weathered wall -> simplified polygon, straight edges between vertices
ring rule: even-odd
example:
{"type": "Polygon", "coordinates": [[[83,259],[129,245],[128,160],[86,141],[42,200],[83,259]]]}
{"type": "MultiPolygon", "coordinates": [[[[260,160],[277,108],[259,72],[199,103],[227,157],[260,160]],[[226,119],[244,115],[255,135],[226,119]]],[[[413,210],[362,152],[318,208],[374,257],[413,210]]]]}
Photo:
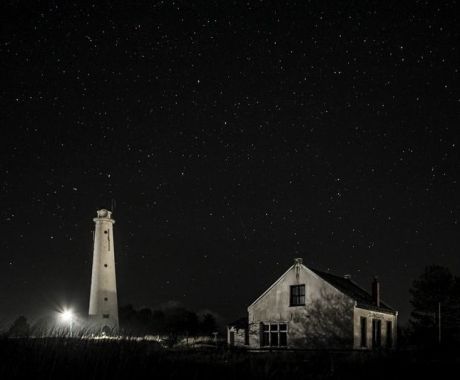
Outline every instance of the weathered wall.
{"type": "Polygon", "coordinates": [[[396,346],[397,332],[397,315],[368,310],[357,307],[355,307],[354,312],[354,349],[371,349],[376,347],[372,347],[372,320],[377,319],[381,320],[381,348],[393,348],[396,346]],[[361,325],[360,321],[361,317],[365,317],[366,319],[367,332],[366,347],[361,347],[361,325]],[[392,347],[386,347],[386,341],[388,332],[387,329],[387,321],[392,321],[392,347]]]}
{"type": "Polygon", "coordinates": [[[251,347],[260,347],[261,339],[260,329],[261,323],[286,323],[288,327],[288,347],[297,348],[353,348],[353,317],[354,301],[349,298],[301,264],[296,264],[285,273],[272,288],[248,308],[249,320],[249,342],[251,347]],[[290,306],[290,285],[305,284],[305,306],[290,306]]]}
{"type": "Polygon", "coordinates": [[[234,335],[234,339],[233,346],[236,347],[246,346],[245,341],[245,333],[246,335],[245,329],[239,328],[237,328],[233,326],[229,326],[227,329],[227,341],[228,345],[231,345],[231,340],[230,336],[233,331],[234,335]]]}

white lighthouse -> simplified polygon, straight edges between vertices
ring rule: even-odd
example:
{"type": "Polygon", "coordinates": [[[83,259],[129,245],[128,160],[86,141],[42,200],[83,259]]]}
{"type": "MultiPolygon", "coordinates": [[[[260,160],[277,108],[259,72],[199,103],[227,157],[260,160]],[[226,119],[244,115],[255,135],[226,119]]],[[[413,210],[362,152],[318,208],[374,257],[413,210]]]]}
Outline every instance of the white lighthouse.
{"type": "Polygon", "coordinates": [[[114,250],[113,227],[115,220],[111,218],[112,212],[105,209],[97,210],[97,217],[92,220],[95,222],[93,259],[89,313],[90,322],[96,329],[111,330],[118,328],[118,310],[116,280],[114,250]]]}

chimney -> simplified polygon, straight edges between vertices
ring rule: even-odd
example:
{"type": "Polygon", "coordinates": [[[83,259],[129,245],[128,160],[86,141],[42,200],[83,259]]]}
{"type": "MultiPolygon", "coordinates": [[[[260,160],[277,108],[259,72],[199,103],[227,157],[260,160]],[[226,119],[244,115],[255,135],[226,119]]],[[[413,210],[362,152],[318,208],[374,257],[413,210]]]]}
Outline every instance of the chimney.
{"type": "Polygon", "coordinates": [[[303,258],[295,258],[294,260],[294,264],[302,264],[303,262],[303,258]]]}
{"type": "Polygon", "coordinates": [[[374,303],[379,307],[380,307],[380,284],[377,277],[374,277],[374,279],[372,283],[372,298],[374,303]]]}

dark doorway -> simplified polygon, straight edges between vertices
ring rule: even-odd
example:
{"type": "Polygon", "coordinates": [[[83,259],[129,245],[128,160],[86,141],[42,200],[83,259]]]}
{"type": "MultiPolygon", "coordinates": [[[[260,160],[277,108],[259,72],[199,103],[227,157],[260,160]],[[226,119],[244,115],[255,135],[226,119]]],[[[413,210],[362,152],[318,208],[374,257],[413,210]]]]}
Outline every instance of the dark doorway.
{"type": "Polygon", "coordinates": [[[393,346],[393,332],[392,321],[387,321],[386,326],[387,326],[386,331],[386,344],[387,348],[392,348],[393,346]]]}
{"type": "Polygon", "coordinates": [[[373,348],[377,348],[381,347],[381,320],[377,319],[373,319],[372,324],[372,346],[373,348]]]}

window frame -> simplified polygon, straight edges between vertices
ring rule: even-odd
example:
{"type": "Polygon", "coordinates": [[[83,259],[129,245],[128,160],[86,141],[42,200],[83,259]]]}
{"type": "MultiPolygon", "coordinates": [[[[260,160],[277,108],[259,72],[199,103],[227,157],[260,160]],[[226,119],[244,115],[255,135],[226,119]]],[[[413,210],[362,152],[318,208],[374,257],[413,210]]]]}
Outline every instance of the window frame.
{"type": "Polygon", "coordinates": [[[261,323],[261,339],[260,346],[263,348],[285,348],[289,345],[287,344],[288,328],[288,322],[269,322],[267,323],[261,323]],[[276,341],[276,345],[272,343],[276,341]],[[283,342],[286,344],[280,344],[283,342]]]}
{"type": "Polygon", "coordinates": [[[290,300],[289,307],[305,306],[306,290],[306,285],[304,284],[297,284],[295,285],[290,285],[290,300]]]}

